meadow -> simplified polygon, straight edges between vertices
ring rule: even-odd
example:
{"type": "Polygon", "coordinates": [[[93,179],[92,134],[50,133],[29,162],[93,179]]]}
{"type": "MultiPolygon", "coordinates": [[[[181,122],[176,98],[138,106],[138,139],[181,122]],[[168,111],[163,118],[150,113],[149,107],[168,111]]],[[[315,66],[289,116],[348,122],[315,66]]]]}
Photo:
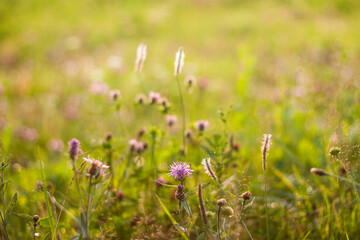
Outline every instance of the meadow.
{"type": "Polygon", "coordinates": [[[0,8],[0,239],[192,239],[217,240],[248,239],[360,239],[359,161],[360,157],[360,2],[356,0],[209,0],[175,1],[107,0],[47,1],[1,0],[0,8]]]}

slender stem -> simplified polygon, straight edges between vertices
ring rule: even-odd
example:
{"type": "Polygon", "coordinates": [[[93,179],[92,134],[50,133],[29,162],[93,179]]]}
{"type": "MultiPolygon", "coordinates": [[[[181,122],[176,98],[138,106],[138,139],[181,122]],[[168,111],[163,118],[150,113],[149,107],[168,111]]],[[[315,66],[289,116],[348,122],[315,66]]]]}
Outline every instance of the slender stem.
{"type": "Polygon", "coordinates": [[[140,82],[142,86],[144,93],[148,92],[146,90],[145,84],[142,77],[140,72],[137,72],[137,75],[140,82]]]}
{"type": "Polygon", "coordinates": [[[343,161],[340,160],[338,156],[337,155],[337,159],[345,170],[350,179],[351,182],[353,186],[354,190],[355,191],[358,202],[360,205],[360,200],[359,193],[357,189],[356,184],[352,176],[347,168],[343,162],[343,161]]]}
{"type": "MultiPolygon", "coordinates": [[[[253,240],[253,238],[245,223],[243,219],[241,217],[241,222],[243,225],[248,234],[252,240],[253,240]]],[[[241,210],[241,213],[240,214],[242,215],[245,208],[246,201],[244,198],[241,210]]]]}
{"type": "Polygon", "coordinates": [[[221,207],[218,208],[217,217],[217,235],[219,240],[221,240],[220,231],[220,219],[221,207]]]}
{"type": "Polygon", "coordinates": [[[269,219],[268,221],[269,217],[268,214],[267,197],[267,184],[266,169],[264,169],[264,180],[265,196],[265,205],[266,221],[266,226],[267,238],[268,240],[270,239],[269,232],[269,219]]]}
{"type": "Polygon", "coordinates": [[[178,86],[179,93],[181,106],[182,110],[182,134],[184,150],[184,155],[186,155],[186,141],[184,133],[185,133],[186,119],[185,112],[185,108],[184,103],[183,96],[179,79],[178,75],[177,74],[176,78],[178,86]]]}
{"type": "Polygon", "coordinates": [[[73,170],[75,174],[75,181],[77,188],[81,204],[81,205],[83,209],[84,210],[85,210],[84,201],[83,201],[81,193],[79,184],[77,176],[77,172],[75,164],[75,161],[72,161],[73,166],[73,170]]]}
{"type": "Polygon", "coordinates": [[[87,216],[86,225],[86,239],[90,239],[89,224],[90,219],[90,215],[89,211],[90,213],[91,194],[92,196],[91,191],[92,179],[92,175],[90,175],[89,179],[88,194],[87,205],[86,218],[87,216]]]}
{"type": "MultiPolygon", "coordinates": [[[[5,212],[6,214],[5,209],[5,187],[3,187],[2,192],[2,200],[3,208],[4,218],[5,216],[5,212]]],[[[2,220],[5,234],[7,240],[8,238],[9,240],[9,238],[7,230],[7,225],[2,216],[1,214],[1,216],[2,220]]],[[[2,169],[1,185],[2,184],[4,184],[4,169],[2,169]]],[[[3,162],[1,164],[3,167],[3,162]]]]}
{"type": "Polygon", "coordinates": [[[360,186],[360,183],[354,181],[353,183],[350,179],[349,179],[342,177],[338,175],[327,172],[326,171],[326,175],[332,177],[336,178],[341,181],[346,181],[346,182],[355,184],[356,186],[360,186]]]}

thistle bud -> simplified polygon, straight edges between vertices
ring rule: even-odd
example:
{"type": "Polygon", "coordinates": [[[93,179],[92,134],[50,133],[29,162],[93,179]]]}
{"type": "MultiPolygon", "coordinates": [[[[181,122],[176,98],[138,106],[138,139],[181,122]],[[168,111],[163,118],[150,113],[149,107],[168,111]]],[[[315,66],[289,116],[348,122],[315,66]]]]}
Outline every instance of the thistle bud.
{"type": "Polygon", "coordinates": [[[177,200],[182,201],[184,201],[186,198],[185,192],[184,189],[185,191],[185,186],[181,184],[178,184],[177,189],[175,195],[177,200]]]}
{"type": "Polygon", "coordinates": [[[340,148],[336,147],[332,147],[329,151],[330,156],[337,156],[340,152],[340,148]]]}
{"type": "Polygon", "coordinates": [[[34,223],[37,223],[40,218],[38,215],[34,215],[32,219],[33,219],[34,223]]]}
{"type": "Polygon", "coordinates": [[[327,175],[327,172],[325,170],[318,168],[311,168],[310,173],[311,171],[311,174],[319,176],[323,176],[327,175]]]}
{"type": "Polygon", "coordinates": [[[227,203],[226,199],[224,198],[222,198],[218,200],[217,203],[217,204],[220,208],[226,205],[227,203]]]}
{"type": "Polygon", "coordinates": [[[222,214],[226,217],[232,217],[234,213],[234,211],[231,207],[227,206],[225,206],[222,210],[222,214]]]}
{"type": "Polygon", "coordinates": [[[242,197],[245,201],[251,199],[252,195],[251,192],[247,191],[245,192],[242,194],[241,195],[241,199],[242,197]]]}

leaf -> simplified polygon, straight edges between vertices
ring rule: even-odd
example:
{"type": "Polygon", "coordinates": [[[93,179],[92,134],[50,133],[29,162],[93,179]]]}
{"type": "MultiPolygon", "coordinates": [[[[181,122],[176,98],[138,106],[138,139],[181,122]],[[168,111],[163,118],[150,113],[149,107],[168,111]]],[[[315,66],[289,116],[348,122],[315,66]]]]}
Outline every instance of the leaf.
{"type": "Polygon", "coordinates": [[[212,151],[211,153],[211,150],[205,146],[201,145],[203,146],[201,146],[203,150],[205,150],[210,157],[214,160],[217,161],[216,157],[212,151]]]}
{"type": "Polygon", "coordinates": [[[87,226],[85,217],[83,213],[81,213],[80,216],[80,225],[83,233],[86,233],[87,226]]]}
{"type": "Polygon", "coordinates": [[[25,214],[13,212],[13,215],[24,219],[27,221],[32,223],[33,221],[33,217],[27,214],[25,214]]]}
{"type": "Polygon", "coordinates": [[[163,186],[173,188],[177,188],[177,185],[171,185],[163,183],[160,182],[156,180],[155,182],[161,184],[163,186]]]}
{"type": "Polygon", "coordinates": [[[2,191],[4,187],[7,183],[11,182],[12,181],[8,180],[7,181],[1,184],[0,185],[0,191],[2,191]]]}
{"type": "Polygon", "coordinates": [[[181,202],[181,203],[184,208],[188,214],[190,218],[192,218],[192,214],[191,209],[189,205],[186,200],[182,201],[181,202]]]}
{"type": "Polygon", "coordinates": [[[164,211],[170,219],[174,226],[177,228],[181,235],[184,239],[189,240],[185,233],[179,228],[177,227],[180,226],[170,213],[166,206],[165,206],[161,200],[158,196],[159,195],[155,194],[158,200],[164,211]]]}
{"type": "Polygon", "coordinates": [[[18,197],[17,192],[16,192],[13,197],[12,200],[8,206],[7,211],[6,209],[5,219],[5,223],[6,225],[9,221],[11,216],[16,204],[17,200],[18,197]]]}

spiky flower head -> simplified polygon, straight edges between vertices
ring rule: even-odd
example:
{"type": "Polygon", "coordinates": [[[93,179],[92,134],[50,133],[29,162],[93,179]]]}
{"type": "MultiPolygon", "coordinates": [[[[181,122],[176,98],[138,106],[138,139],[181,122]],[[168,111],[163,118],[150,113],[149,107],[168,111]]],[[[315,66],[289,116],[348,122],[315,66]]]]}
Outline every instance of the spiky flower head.
{"type": "Polygon", "coordinates": [[[93,159],[88,156],[87,158],[83,158],[84,160],[85,161],[91,164],[91,166],[88,172],[92,177],[94,176],[96,178],[103,174],[103,169],[106,169],[110,167],[106,165],[101,162],[101,161],[93,159]]]}
{"type": "Polygon", "coordinates": [[[146,95],[142,93],[138,93],[140,94],[136,95],[135,99],[135,103],[140,104],[144,104],[146,101],[146,95]]]}
{"type": "Polygon", "coordinates": [[[173,178],[181,181],[186,177],[190,177],[193,171],[191,168],[191,165],[184,162],[174,162],[170,167],[170,172],[168,175],[173,177],[175,177],[173,178]]]}
{"type": "Polygon", "coordinates": [[[167,124],[170,128],[171,127],[176,123],[178,119],[176,115],[167,115],[165,116],[166,126],[167,124]]]}
{"type": "Polygon", "coordinates": [[[209,125],[209,121],[205,120],[199,120],[195,122],[195,128],[199,131],[201,132],[205,130],[209,125]]]}
{"type": "Polygon", "coordinates": [[[226,199],[224,198],[222,198],[218,200],[217,203],[217,204],[219,207],[220,208],[226,205],[227,203],[226,199]]]}
{"type": "Polygon", "coordinates": [[[202,163],[203,166],[206,174],[207,174],[214,180],[216,180],[217,179],[215,174],[214,173],[212,169],[211,160],[210,158],[204,158],[201,163],[202,163]]]}
{"type": "Polygon", "coordinates": [[[184,63],[184,61],[185,55],[182,47],[181,46],[176,54],[176,56],[174,64],[175,68],[174,75],[176,76],[180,74],[182,70],[184,63]]]}
{"type": "Polygon", "coordinates": [[[272,143],[271,140],[272,135],[270,134],[264,134],[263,136],[263,140],[261,149],[262,159],[262,164],[263,170],[266,170],[266,163],[268,151],[270,150],[270,147],[272,143]]]}
{"type": "Polygon", "coordinates": [[[80,148],[80,142],[76,139],[74,138],[68,142],[69,150],[69,154],[71,159],[74,161],[77,159],[80,148]]]}
{"type": "Polygon", "coordinates": [[[138,46],[137,51],[137,56],[135,62],[135,71],[140,72],[141,72],[143,65],[147,55],[147,47],[144,41],[138,46]]]}
{"type": "Polygon", "coordinates": [[[160,103],[162,98],[161,97],[160,93],[155,92],[151,91],[150,90],[148,98],[149,102],[149,103],[154,104],[160,103]]]}
{"type": "Polygon", "coordinates": [[[252,196],[251,192],[248,191],[244,192],[242,195],[241,193],[241,198],[243,198],[246,202],[246,200],[250,200],[252,196]]]}

